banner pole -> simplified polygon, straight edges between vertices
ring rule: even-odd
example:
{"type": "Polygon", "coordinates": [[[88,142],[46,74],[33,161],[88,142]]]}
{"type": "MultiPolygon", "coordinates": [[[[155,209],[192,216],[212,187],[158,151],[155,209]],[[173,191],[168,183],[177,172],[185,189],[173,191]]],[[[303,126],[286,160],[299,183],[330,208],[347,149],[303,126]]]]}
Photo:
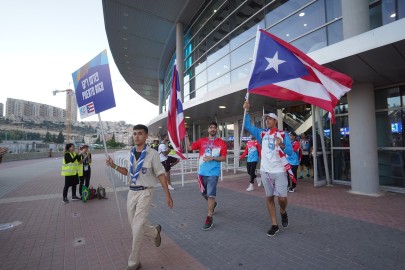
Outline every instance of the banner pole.
{"type": "MultiPolygon", "coordinates": [[[[242,140],[244,128],[246,112],[246,109],[244,109],[244,112],[242,121],[242,125],[240,135],[239,145],[238,154],[238,158],[241,150],[241,148],[242,140]]],[[[247,89],[247,93],[245,98],[245,102],[248,101],[249,97],[249,93],[247,89]]]]}
{"type": "MultiPolygon", "coordinates": [[[[114,178],[113,180],[112,170],[111,166],[109,169],[110,179],[113,184],[114,192],[116,200],[118,210],[120,218],[122,230],[124,228],[122,216],[117,195],[117,193],[114,178]]],[[[106,140],[104,130],[102,124],[100,113],[97,113],[98,117],[101,131],[103,139],[103,143],[105,152],[105,156],[107,160],[109,157],[107,149],[106,140]]]]}

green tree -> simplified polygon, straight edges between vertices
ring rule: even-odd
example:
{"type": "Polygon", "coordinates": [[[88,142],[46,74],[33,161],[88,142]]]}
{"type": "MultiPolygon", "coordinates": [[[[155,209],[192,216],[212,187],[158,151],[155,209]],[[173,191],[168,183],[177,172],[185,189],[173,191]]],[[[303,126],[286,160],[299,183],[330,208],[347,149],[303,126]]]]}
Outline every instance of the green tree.
{"type": "Polygon", "coordinates": [[[48,131],[45,136],[43,141],[46,142],[52,142],[52,137],[49,131],[48,131]]]}
{"type": "Polygon", "coordinates": [[[62,131],[60,131],[56,140],[56,143],[64,143],[65,138],[64,137],[62,133],[62,131]]]}

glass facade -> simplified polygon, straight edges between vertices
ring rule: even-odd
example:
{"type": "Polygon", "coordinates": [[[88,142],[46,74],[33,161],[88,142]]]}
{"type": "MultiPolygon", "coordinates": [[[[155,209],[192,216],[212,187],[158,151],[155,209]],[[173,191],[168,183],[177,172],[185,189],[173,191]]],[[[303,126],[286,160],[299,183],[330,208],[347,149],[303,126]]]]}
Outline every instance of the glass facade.
{"type": "MultiPolygon", "coordinates": [[[[247,77],[250,71],[257,27],[263,28],[293,44],[306,53],[319,49],[342,40],[343,36],[341,18],[341,0],[278,0],[274,1],[268,0],[249,0],[245,1],[237,0],[210,1],[201,11],[186,30],[184,37],[184,85],[184,100],[187,101],[205,94],[233,82],[247,77]]],[[[162,96],[167,101],[170,91],[171,67],[174,62],[170,61],[165,78],[162,96]]],[[[162,111],[166,111],[168,102],[162,102],[162,111]]]]}

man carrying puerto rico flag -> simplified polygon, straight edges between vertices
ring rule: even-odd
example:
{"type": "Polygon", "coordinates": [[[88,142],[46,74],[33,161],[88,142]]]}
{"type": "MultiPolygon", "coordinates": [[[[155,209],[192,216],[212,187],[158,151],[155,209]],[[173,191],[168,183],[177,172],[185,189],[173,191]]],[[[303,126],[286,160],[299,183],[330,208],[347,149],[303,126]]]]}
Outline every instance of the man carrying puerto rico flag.
{"type": "Polygon", "coordinates": [[[271,218],[272,226],[266,235],[273,236],[280,230],[277,223],[274,195],[278,197],[283,228],[288,227],[288,218],[286,210],[287,202],[287,172],[295,183],[296,180],[286,159],[286,155],[292,155],[292,149],[289,136],[285,136],[284,131],[279,131],[276,127],[279,120],[274,113],[269,113],[266,117],[267,129],[261,130],[251,125],[248,111],[250,107],[248,100],[249,93],[258,94],[284,100],[301,101],[315,105],[329,112],[333,124],[334,121],[334,109],[340,98],[351,89],[352,79],[345,75],[321,66],[305,54],[290,44],[263,30],[259,29],[256,38],[255,50],[252,63],[252,73],[249,81],[247,97],[243,107],[245,109],[244,126],[253,136],[257,138],[262,147],[262,156],[260,172],[267,199],[267,207],[271,218]]]}

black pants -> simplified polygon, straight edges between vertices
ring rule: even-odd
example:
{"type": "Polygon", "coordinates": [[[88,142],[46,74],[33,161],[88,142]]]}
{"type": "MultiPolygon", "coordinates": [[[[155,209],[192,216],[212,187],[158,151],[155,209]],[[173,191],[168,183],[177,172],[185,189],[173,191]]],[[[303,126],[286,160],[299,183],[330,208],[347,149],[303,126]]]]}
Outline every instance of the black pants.
{"type": "Polygon", "coordinates": [[[91,170],[89,166],[88,170],[83,172],[83,177],[82,175],[79,179],[79,191],[80,197],[82,194],[82,189],[83,185],[87,187],[88,189],[90,182],[91,174],[91,170]]]}
{"type": "Polygon", "coordinates": [[[247,172],[250,176],[250,183],[253,184],[254,182],[255,177],[256,179],[256,170],[257,162],[247,162],[247,172]]]}
{"type": "Polygon", "coordinates": [[[75,197],[76,195],[76,187],[78,179],[78,175],[73,175],[75,176],[65,176],[65,185],[63,189],[63,198],[67,198],[68,190],[68,189],[71,185],[72,189],[72,197],[75,197]]]}
{"type": "MultiPolygon", "coordinates": [[[[291,165],[293,174],[296,179],[297,179],[297,172],[299,165],[291,165]]],[[[289,183],[289,187],[295,188],[296,187],[296,183],[293,183],[290,177],[289,178],[289,174],[287,174],[288,176],[289,183]]]]}

